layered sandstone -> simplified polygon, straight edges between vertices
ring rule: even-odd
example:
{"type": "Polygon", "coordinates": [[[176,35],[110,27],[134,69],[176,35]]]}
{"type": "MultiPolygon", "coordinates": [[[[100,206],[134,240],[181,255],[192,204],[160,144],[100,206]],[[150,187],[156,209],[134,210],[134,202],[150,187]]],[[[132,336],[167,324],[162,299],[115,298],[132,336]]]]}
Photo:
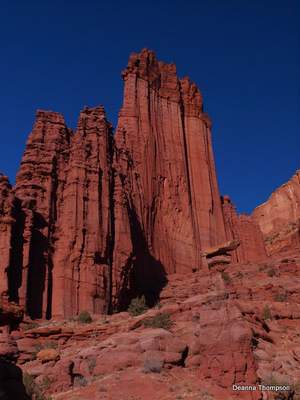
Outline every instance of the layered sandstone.
{"type": "Polygon", "coordinates": [[[175,64],[171,63],[167,65],[157,61],[153,52],[145,49],[139,54],[131,54],[127,68],[122,74],[125,85],[123,107],[119,114],[119,120],[116,132],[116,195],[125,188],[122,198],[118,197],[115,208],[116,226],[116,247],[121,257],[119,265],[127,265],[128,274],[123,279],[135,281],[136,291],[153,291],[154,280],[163,280],[163,275],[176,272],[187,272],[201,267],[201,248],[209,247],[225,241],[225,231],[212,151],[210,118],[203,112],[201,93],[195,83],[190,83],[189,78],[177,79],[175,64]],[[129,260],[133,254],[135,259],[129,260]],[[124,216],[124,206],[127,212],[124,216]],[[154,265],[156,270],[153,275],[154,265]]]}
{"type": "Polygon", "coordinates": [[[8,291],[8,282],[6,273],[8,269],[10,261],[11,241],[12,231],[12,227],[15,220],[13,217],[14,207],[13,203],[14,201],[14,197],[12,192],[12,188],[8,178],[0,173],[0,256],[0,294],[7,293],[8,291]]]}
{"type": "Polygon", "coordinates": [[[300,169],[295,174],[289,181],[273,192],[268,201],[259,206],[253,211],[252,216],[259,225],[261,230],[264,234],[266,247],[269,254],[275,253],[282,249],[287,249],[299,245],[300,241],[300,228],[299,224],[300,218],[300,169]]]}
{"type": "Polygon", "coordinates": [[[219,195],[211,143],[211,121],[203,111],[201,94],[197,86],[187,78],[177,79],[175,65],[157,61],[153,52],[145,49],[139,54],[131,54],[126,70],[122,74],[125,85],[123,107],[120,113],[115,139],[102,106],[91,109],[86,106],[81,113],[76,131],[68,129],[61,114],[50,111],[38,111],[33,130],[29,137],[13,191],[6,177],[0,176],[0,248],[1,254],[0,277],[0,290],[9,294],[9,299],[19,303],[31,318],[65,317],[77,314],[84,309],[94,314],[126,308],[133,297],[144,294],[149,305],[154,304],[167,281],[167,275],[173,273],[186,273],[207,267],[201,256],[201,250],[218,245],[232,239],[241,239],[239,260],[253,259],[255,252],[262,255],[253,224],[226,212],[219,195]]]}
{"type": "Polygon", "coordinates": [[[106,119],[103,106],[92,109],[85,107],[80,116],[76,132],[67,128],[61,114],[45,111],[38,111],[33,131],[28,140],[14,190],[15,195],[21,203],[23,237],[24,235],[23,258],[17,266],[12,264],[11,269],[22,268],[22,278],[18,290],[21,302],[25,303],[29,315],[33,318],[74,315],[85,308],[94,313],[99,313],[107,309],[110,299],[110,291],[112,231],[111,225],[112,215],[111,199],[112,195],[112,173],[111,166],[112,126],[106,119]]]}
{"type": "Polygon", "coordinates": [[[264,244],[264,239],[259,226],[252,216],[248,216],[244,214],[237,215],[235,204],[231,202],[230,197],[227,195],[222,197],[222,204],[224,219],[227,240],[240,239],[242,244],[232,253],[233,261],[243,262],[244,261],[255,261],[264,260],[267,256],[264,244]]]}

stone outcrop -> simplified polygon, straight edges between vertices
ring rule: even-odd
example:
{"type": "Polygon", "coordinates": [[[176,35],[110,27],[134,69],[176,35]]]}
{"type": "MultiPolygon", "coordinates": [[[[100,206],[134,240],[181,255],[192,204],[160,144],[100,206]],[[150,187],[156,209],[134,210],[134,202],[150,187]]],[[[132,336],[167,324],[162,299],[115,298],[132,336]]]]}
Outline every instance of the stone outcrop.
{"type": "Polygon", "coordinates": [[[120,292],[126,287],[127,282],[133,282],[136,293],[145,292],[149,294],[155,290],[155,282],[163,283],[164,275],[176,272],[184,273],[201,267],[201,248],[213,246],[225,241],[225,231],[212,151],[210,118],[204,113],[201,94],[196,84],[190,82],[189,78],[177,79],[175,64],[171,63],[167,65],[157,61],[153,52],[145,49],[139,54],[131,54],[127,68],[122,74],[125,83],[123,107],[120,112],[115,138],[116,142],[116,175],[115,186],[116,249],[120,258],[116,265],[126,265],[120,292]],[[120,197],[121,188],[125,189],[120,197]]]}
{"type": "Polygon", "coordinates": [[[235,204],[231,202],[230,197],[227,195],[221,197],[224,219],[227,240],[237,239],[241,239],[241,244],[232,255],[232,260],[240,262],[249,261],[255,261],[264,260],[267,256],[264,244],[264,239],[259,226],[252,216],[248,216],[244,214],[237,215],[235,204]]]}
{"type": "Polygon", "coordinates": [[[0,326],[11,325],[17,324],[21,322],[23,318],[23,314],[24,312],[19,305],[13,302],[9,302],[7,296],[0,296],[0,326]]]}
{"type": "Polygon", "coordinates": [[[29,138],[14,189],[15,196],[20,200],[23,214],[23,225],[20,229],[24,232],[23,260],[17,265],[11,264],[10,269],[22,268],[22,281],[19,287],[20,303],[24,303],[30,316],[34,318],[74,315],[85,308],[94,313],[100,313],[108,308],[110,297],[110,286],[112,242],[112,209],[111,205],[112,189],[112,126],[106,119],[103,106],[92,109],[85,107],[81,113],[75,133],[66,127],[63,117],[58,113],[38,111],[33,131],[29,138]]]}
{"type": "Polygon", "coordinates": [[[207,266],[205,259],[201,257],[201,250],[235,238],[243,241],[237,252],[239,260],[255,259],[263,253],[258,245],[256,227],[248,217],[236,218],[230,206],[227,214],[219,195],[211,143],[211,121],[204,112],[200,90],[188,78],[178,79],[175,65],[157,61],[153,52],[145,49],[139,54],[131,54],[126,70],[122,74],[125,85],[124,98],[115,137],[101,105],[92,109],[87,107],[81,112],[76,130],[68,129],[61,114],[50,111],[38,111],[33,130],[29,137],[13,190],[6,177],[0,176],[0,290],[8,294],[10,300],[19,303],[32,319],[74,316],[84,309],[94,314],[126,309],[132,297],[145,295],[149,306],[155,304],[169,274],[192,272],[207,266]]]}
{"type": "Polygon", "coordinates": [[[11,243],[12,231],[12,227],[15,220],[13,216],[14,210],[14,196],[12,192],[12,188],[8,178],[0,173],[0,255],[1,253],[0,262],[0,295],[3,294],[8,293],[8,285],[7,272],[10,262],[11,243]]]}
{"type": "Polygon", "coordinates": [[[253,219],[259,224],[260,228],[264,235],[266,248],[269,254],[272,254],[284,249],[292,248],[300,244],[300,171],[299,169],[289,181],[273,192],[268,201],[257,207],[252,214],[253,219]]]}

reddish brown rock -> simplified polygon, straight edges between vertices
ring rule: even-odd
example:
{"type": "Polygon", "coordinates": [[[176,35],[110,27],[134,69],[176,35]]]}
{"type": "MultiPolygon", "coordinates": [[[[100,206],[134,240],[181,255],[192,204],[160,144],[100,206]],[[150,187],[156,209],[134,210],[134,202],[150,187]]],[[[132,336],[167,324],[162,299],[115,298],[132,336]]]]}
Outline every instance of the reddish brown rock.
{"type": "Polygon", "coordinates": [[[204,113],[200,90],[188,78],[178,79],[176,73],[176,66],[172,63],[168,65],[157,61],[153,52],[145,49],[139,54],[131,54],[127,68],[122,74],[125,83],[123,107],[119,114],[118,126],[116,132],[116,152],[115,163],[117,172],[115,182],[115,196],[116,268],[123,268],[123,280],[116,288],[116,293],[125,297],[127,288],[138,294],[144,292],[151,304],[151,296],[164,282],[164,275],[176,272],[184,273],[201,267],[201,249],[225,242],[225,231],[212,151],[210,118],[204,113]]]}
{"type": "Polygon", "coordinates": [[[15,324],[17,324],[21,322],[23,318],[23,313],[24,313],[21,307],[17,304],[13,302],[9,302],[7,296],[0,296],[0,326],[10,325],[15,324]]]}
{"type": "Polygon", "coordinates": [[[15,221],[13,217],[14,206],[13,204],[14,200],[14,196],[12,192],[12,188],[9,182],[8,177],[4,176],[0,172],[0,256],[0,295],[4,293],[8,293],[8,282],[6,272],[8,270],[10,262],[11,241],[12,231],[12,226],[15,221]]]}
{"type": "Polygon", "coordinates": [[[251,216],[244,214],[237,215],[235,205],[231,201],[228,195],[222,197],[222,206],[224,218],[226,234],[226,240],[241,239],[241,244],[234,253],[232,251],[233,261],[241,262],[246,261],[257,261],[266,259],[267,256],[264,244],[263,236],[259,226],[251,216]]]}
{"type": "Polygon", "coordinates": [[[0,335],[0,357],[4,358],[11,361],[16,361],[19,355],[19,353],[16,341],[12,339],[11,335],[2,333],[0,335]]]}
{"type": "MultiPolygon", "coordinates": [[[[28,141],[14,190],[15,195],[21,200],[21,209],[23,213],[22,227],[24,242],[22,252],[23,258],[18,265],[22,277],[16,288],[20,302],[26,305],[27,311],[32,318],[43,317],[75,315],[85,308],[92,313],[100,313],[107,309],[110,303],[110,298],[112,259],[112,209],[111,205],[112,189],[112,129],[110,123],[106,120],[103,106],[92,109],[86,107],[80,116],[76,133],[67,128],[60,113],[38,111],[36,123],[28,141]]],[[[11,260],[10,271],[16,270],[13,260],[11,260]]]]}
{"type": "Polygon", "coordinates": [[[60,356],[56,349],[50,348],[48,349],[44,349],[37,353],[36,357],[43,363],[51,361],[58,361],[60,358],[60,356]]]}
{"type": "Polygon", "coordinates": [[[252,216],[259,225],[264,235],[266,248],[269,254],[274,254],[281,250],[286,250],[299,245],[300,241],[300,185],[300,171],[299,169],[289,181],[273,192],[268,201],[259,206],[253,211],[252,216]]]}

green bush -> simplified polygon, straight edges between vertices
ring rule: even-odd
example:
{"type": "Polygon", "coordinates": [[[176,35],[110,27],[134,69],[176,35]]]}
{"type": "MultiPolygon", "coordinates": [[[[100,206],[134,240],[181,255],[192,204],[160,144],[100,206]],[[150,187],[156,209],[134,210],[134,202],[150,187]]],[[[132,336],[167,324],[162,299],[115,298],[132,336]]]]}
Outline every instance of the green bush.
{"type": "Polygon", "coordinates": [[[244,275],[239,271],[236,276],[238,277],[236,278],[242,279],[244,275]]]}
{"type": "Polygon", "coordinates": [[[281,293],[277,292],[274,297],[274,301],[280,302],[284,302],[287,301],[288,297],[286,293],[281,293]]]}
{"type": "Polygon", "coordinates": [[[222,273],[222,277],[224,281],[230,283],[231,281],[231,279],[227,273],[222,273]]]}
{"type": "Polygon", "coordinates": [[[276,275],[276,270],[273,268],[272,268],[268,271],[267,275],[270,277],[272,277],[276,275]]]}
{"type": "Polygon", "coordinates": [[[262,314],[261,314],[263,319],[265,320],[270,319],[268,320],[273,320],[273,318],[270,310],[267,304],[266,304],[262,312],[262,314]]]}
{"type": "Polygon", "coordinates": [[[152,318],[148,318],[144,320],[143,319],[143,323],[144,327],[158,328],[162,328],[168,330],[173,326],[173,322],[170,317],[170,314],[168,313],[158,313],[152,318]]]}
{"type": "Polygon", "coordinates": [[[36,323],[32,322],[30,323],[29,323],[25,326],[23,327],[23,331],[25,331],[39,327],[40,326],[36,323]]]}
{"type": "Polygon", "coordinates": [[[259,271],[262,271],[268,268],[267,264],[263,264],[265,265],[259,267],[259,271]]]}
{"type": "Polygon", "coordinates": [[[87,324],[92,323],[93,321],[88,311],[87,310],[83,310],[79,315],[77,318],[77,321],[82,323],[87,324]]]}
{"type": "Polygon", "coordinates": [[[142,314],[146,312],[148,308],[146,302],[145,296],[143,295],[140,299],[139,297],[132,299],[132,300],[127,310],[131,316],[137,316],[142,314]]]}
{"type": "Polygon", "coordinates": [[[27,395],[28,395],[30,399],[35,400],[51,400],[51,397],[45,397],[45,393],[50,387],[50,379],[48,375],[44,376],[42,380],[36,384],[34,376],[24,371],[23,376],[23,383],[25,387],[27,395]]]}

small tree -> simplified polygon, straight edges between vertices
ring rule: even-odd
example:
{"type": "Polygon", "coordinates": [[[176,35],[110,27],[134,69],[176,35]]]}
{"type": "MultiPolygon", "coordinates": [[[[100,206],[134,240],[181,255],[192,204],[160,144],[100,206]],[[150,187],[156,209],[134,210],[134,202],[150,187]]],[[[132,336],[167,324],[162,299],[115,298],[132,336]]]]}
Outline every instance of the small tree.
{"type": "Polygon", "coordinates": [[[224,281],[230,283],[231,281],[231,279],[227,273],[222,273],[222,277],[224,281]]]}
{"type": "Polygon", "coordinates": [[[268,320],[273,320],[273,318],[270,310],[267,304],[266,304],[262,312],[262,318],[265,320],[270,319],[268,320]]]}
{"type": "Polygon", "coordinates": [[[168,330],[173,326],[173,322],[170,317],[170,314],[168,313],[158,313],[152,318],[146,318],[143,322],[144,327],[158,328],[162,328],[168,330]]]}
{"type": "Polygon", "coordinates": [[[131,316],[137,316],[142,314],[146,312],[148,308],[146,302],[145,296],[143,295],[140,299],[139,297],[132,299],[132,300],[127,310],[131,316]]]}
{"type": "Polygon", "coordinates": [[[77,321],[85,324],[89,324],[89,323],[93,322],[93,321],[88,311],[87,310],[83,310],[79,315],[77,318],[77,321]]]}
{"type": "Polygon", "coordinates": [[[268,271],[267,275],[270,277],[272,277],[276,275],[276,270],[273,268],[272,268],[268,271]]]}

